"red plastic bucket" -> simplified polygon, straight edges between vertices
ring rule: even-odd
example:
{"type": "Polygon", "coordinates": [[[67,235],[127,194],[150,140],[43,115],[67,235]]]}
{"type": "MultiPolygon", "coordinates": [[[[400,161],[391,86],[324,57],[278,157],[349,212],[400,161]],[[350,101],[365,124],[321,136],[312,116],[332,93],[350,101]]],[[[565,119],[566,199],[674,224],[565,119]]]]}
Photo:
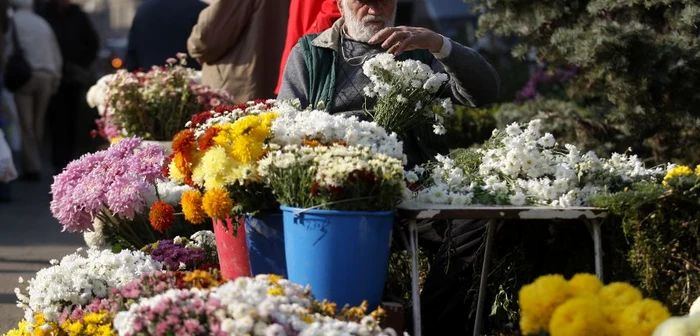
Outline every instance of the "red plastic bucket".
{"type": "Polygon", "coordinates": [[[218,256],[223,277],[229,279],[235,279],[239,277],[247,277],[251,276],[251,272],[246,239],[246,236],[243,219],[237,219],[239,223],[239,227],[237,231],[237,235],[234,237],[233,227],[231,218],[227,218],[225,223],[219,219],[214,219],[214,230],[216,241],[218,256]]]}

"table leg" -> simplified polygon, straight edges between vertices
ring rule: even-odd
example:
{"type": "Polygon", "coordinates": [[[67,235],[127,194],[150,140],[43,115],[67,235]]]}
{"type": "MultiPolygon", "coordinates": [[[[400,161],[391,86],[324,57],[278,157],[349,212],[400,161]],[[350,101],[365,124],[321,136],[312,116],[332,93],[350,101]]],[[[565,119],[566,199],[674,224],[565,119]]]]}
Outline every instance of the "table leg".
{"type": "Polygon", "coordinates": [[[592,233],[594,244],[595,266],[596,274],[602,282],[604,277],[603,268],[603,252],[602,245],[601,222],[598,220],[591,220],[592,233]]]}
{"type": "Polygon", "coordinates": [[[418,245],[417,220],[409,220],[409,241],[411,252],[412,261],[411,266],[412,290],[412,298],[414,326],[414,336],[421,336],[421,312],[420,299],[418,265],[418,245]]]}
{"type": "Polygon", "coordinates": [[[484,254],[484,258],[481,272],[477,306],[476,316],[473,334],[475,336],[479,336],[483,317],[484,307],[484,302],[486,294],[488,278],[488,275],[490,271],[490,263],[492,256],[493,241],[498,224],[498,220],[490,219],[487,224],[486,242],[484,254]]]}

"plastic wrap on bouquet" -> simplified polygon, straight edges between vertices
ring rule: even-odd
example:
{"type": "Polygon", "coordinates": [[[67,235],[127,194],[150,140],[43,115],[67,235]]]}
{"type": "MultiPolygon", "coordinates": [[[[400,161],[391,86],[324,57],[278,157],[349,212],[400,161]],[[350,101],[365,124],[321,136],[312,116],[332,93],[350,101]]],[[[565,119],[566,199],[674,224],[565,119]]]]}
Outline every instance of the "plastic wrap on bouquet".
{"type": "Polygon", "coordinates": [[[246,277],[250,276],[250,265],[247,246],[243,219],[239,220],[239,227],[234,237],[233,221],[230,217],[223,221],[215,218],[213,225],[216,241],[217,250],[222,274],[223,278],[232,279],[240,277],[246,277]]]}
{"type": "Polygon", "coordinates": [[[282,206],[284,221],[285,250],[289,280],[304,285],[309,285],[316,298],[320,300],[326,299],[337,303],[340,308],[346,304],[357,307],[364,300],[368,301],[370,310],[375,309],[381,301],[388,265],[392,227],[394,220],[394,211],[370,212],[322,210],[307,210],[282,206]]]}

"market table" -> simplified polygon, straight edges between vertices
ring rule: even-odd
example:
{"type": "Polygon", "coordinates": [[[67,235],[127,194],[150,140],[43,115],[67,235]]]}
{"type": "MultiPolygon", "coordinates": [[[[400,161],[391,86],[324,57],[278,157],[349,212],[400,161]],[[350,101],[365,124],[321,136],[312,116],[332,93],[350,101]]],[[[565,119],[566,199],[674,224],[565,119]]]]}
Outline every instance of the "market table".
{"type": "Polygon", "coordinates": [[[505,220],[545,220],[578,219],[584,222],[588,227],[594,243],[594,251],[596,275],[602,280],[603,276],[603,255],[601,237],[600,220],[606,217],[607,213],[605,209],[586,207],[569,207],[565,208],[549,207],[501,206],[457,206],[442,204],[429,204],[409,202],[404,202],[399,205],[398,212],[401,219],[408,221],[408,238],[405,237],[406,230],[402,230],[404,236],[412,255],[412,291],[414,322],[414,336],[421,336],[421,321],[418,270],[418,226],[428,224],[436,220],[452,220],[461,219],[488,220],[486,234],[486,241],[483,264],[481,272],[478,297],[476,317],[473,336],[480,335],[486,289],[495,233],[505,220]]]}

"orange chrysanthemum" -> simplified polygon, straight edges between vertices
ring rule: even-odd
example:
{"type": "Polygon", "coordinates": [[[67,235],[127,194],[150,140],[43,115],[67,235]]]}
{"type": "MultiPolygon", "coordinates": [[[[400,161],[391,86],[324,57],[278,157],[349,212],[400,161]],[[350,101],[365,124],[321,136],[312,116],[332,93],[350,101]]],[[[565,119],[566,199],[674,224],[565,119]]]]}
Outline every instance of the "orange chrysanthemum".
{"type": "Polygon", "coordinates": [[[173,224],[175,220],[174,209],[171,205],[166,203],[162,201],[156,201],[152,206],[149,213],[149,220],[151,224],[158,232],[162,232],[170,228],[173,224]]]}
{"type": "Polygon", "coordinates": [[[206,220],[207,216],[202,206],[202,194],[197,190],[188,190],[183,193],[181,197],[181,204],[184,215],[186,220],[194,224],[202,224],[206,220]]]}
{"type": "Polygon", "coordinates": [[[226,190],[219,188],[214,188],[205,193],[202,200],[202,206],[205,212],[209,217],[217,219],[225,219],[230,216],[233,206],[233,201],[230,199],[226,190]]]}
{"type": "Polygon", "coordinates": [[[173,158],[176,167],[181,173],[187,177],[190,177],[192,174],[192,169],[190,164],[190,160],[184,155],[180,152],[176,152],[174,157],[173,158]]]}
{"type": "Polygon", "coordinates": [[[321,145],[320,141],[314,139],[310,139],[304,138],[303,141],[303,145],[311,147],[317,147],[321,145]]]}
{"type": "Polygon", "coordinates": [[[217,136],[220,130],[220,129],[216,127],[212,127],[212,128],[207,129],[203,135],[199,137],[198,143],[200,151],[205,152],[214,145],[214,143],[213,138],[217,136]]]}
{"type": "Polygon", "coordinates": [[[195,149],[196,140],[194,130],[190,129],[186,129],[179,132],[173,137],[172,146],[173,151],[177,153],[188,153],[195,149]]]}

